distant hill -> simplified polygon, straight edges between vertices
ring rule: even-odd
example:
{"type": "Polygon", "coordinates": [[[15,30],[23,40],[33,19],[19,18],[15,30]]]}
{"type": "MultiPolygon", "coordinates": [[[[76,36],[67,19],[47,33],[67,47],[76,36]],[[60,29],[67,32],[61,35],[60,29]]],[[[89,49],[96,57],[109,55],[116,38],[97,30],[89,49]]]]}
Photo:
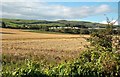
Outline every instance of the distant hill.
{"type": "MultiPolygon", "coordinates": [[[[65,26],[74,27],[87,28],[94,28],[98,27],[103,28],[105,27],[105,24],[96,23],[85,21],[72,21],[62,20],[54,21],[40,20],[30,20],[16,19],[8,19],[4,18],[2,19],[1,19],[5,24],[11,26],[15,26],[16,24],[16,26],[20,25],[18,26],[22,25],[20,26],[25,25],[23,26],[27,25],[28,26],[33,25],[37,25],[40,26],[38,25],[47,26],[65,26]]],[[[116,27],[120,27],[117,25],[113,26],[116,27]]]]}
{"type": "MultiPolygon", "coordinates": [[[[77,34],[81,34],[79,33],[84,34],[90,34],[92,32],[97,32],[98,30],[105,29],[107,25],[106,24],[96,23],[85,21],[76,21],[60,20],[55,21],[39,20],[31,20],[15,19],[10,19],[2,18],[1,20],[0,18],[0,23],[3,25],[0,25],[4,28],[20,29],[26,29],[37,30],[42,31],[57,32],[64,33],[77,34]]],[[[119,33],[120,35],[120,25],[114,25],[113,28],[114,32],[113,30],[114,33],[119,33]]]]}

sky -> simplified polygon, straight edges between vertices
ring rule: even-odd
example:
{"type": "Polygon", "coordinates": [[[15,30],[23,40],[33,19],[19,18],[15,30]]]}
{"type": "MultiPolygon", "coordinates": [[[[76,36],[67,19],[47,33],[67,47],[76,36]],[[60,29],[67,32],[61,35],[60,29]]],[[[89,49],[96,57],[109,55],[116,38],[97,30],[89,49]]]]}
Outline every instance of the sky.
{"type": "Polygon", "coordinates": [[[96,2],[93,0],[91,2],[87,2],[80,0],[82,1],[65,1],[49,1],[45,0],[43,1],[33,0],[29,1],[17,0],[19,1],[12,0],[6,1],[8,0],[5,0],[0,4],[2,7],[0,11],[0,16],[3,18],[9,18],[24,19],[28,19],[33,20],[31,19],[38,20],[69,20],[86,21],[95,22],[106,23],[106,16],[110,18],[111,20],[115,21],[118,17],[118,4],[117,0],[108,0],[103,2],[98,0],[96,0],[96,2]]]}

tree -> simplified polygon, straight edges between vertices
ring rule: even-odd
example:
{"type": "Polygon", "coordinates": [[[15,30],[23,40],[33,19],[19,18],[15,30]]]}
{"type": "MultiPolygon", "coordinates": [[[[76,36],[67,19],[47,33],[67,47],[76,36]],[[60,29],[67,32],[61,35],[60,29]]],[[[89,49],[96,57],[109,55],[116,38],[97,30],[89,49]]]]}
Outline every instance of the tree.
{"type": "Polygon", "coordinates": [[[107,21],[108,24],[107,24],[105,29],[101,30],[100,30],[96,32],[91,33],[91,35],[89,39],[88,39],[92,46],[94,46],[98,51],[100,49],[108,51],[112,51],[112,45],[113,31],[113,25],[116,23],[117,19],[114,23],[112,19],[111,22],[108,17],[106,17],[107,21]]]}
{"type": "Polygon", "coordinates": [[[6,28],[6,25],[3,21],[2,24],[2,28],[6,28]]]}

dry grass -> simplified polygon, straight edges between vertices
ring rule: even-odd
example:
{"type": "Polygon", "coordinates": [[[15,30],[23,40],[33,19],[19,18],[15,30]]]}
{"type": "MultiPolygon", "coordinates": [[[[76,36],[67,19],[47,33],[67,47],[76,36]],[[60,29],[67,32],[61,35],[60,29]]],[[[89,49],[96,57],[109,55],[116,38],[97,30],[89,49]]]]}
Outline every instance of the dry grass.
{"type": "MultiPolygon", "coordinates": [[[[34,40],[39,39],[55,39],[60,38],[58,39],[62,38],[60,39],[67,38],[80,38],[80,36],[78,35],[72,35],[68,34],[70,35],[62,34],[51,34],[39,33],[25,32],[21,30],[9,29],[0,29],[1,33],[3,33],[2,38],[3,36],[2,40],[24,40],[33,39],[31,40],[36,39],[34,40]]],[[[87,37],[88,37],[88,36],[87,35],[87,37]]]]}
{"type": "MultiPolygon", "coordinates": [[[[58,61],[56,62],[63,60],[71,59],[77,57],[82,50],[84,49],[84,45],[90,44],[83,38],[81,38],[83,35],[82,36],[78,35],[62,34],[49,34],[39,33],[25,32],[21,31],[23,30],[7,29],[2,29],[1,32],[3,33],[2,36],[2,50],[3,54],[11,54],[19,59],[21,58],[23,59],[27,57],[29,56],[27,55],[34,57],[36,59],[44,59],[48,61],[58,61]]],[[[89,37],[88,35],[84,36],[85,37],[89,37]]]]}

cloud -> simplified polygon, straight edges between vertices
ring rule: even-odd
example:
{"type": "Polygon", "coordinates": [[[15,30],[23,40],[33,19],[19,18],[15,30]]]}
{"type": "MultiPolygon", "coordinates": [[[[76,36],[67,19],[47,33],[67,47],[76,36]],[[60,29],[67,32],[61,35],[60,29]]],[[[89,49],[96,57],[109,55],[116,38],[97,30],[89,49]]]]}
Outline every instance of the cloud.
{"type": "Polygon", "coordinates": [[[111,10],[109,6],[104,4],[102,5],[97,8],[96,8],[95,12],[97,13],[101,13],[110,11],[111,10]]]}
{"type": "Polygon", "coordinates": [[[2,2],[40,2],[44,0],[42,0],[2,0],[2,2]]]}
{"type": "MultiPolygon", "coordinates": [[[[100,23],[104,24],[108,24],[107,21],[101,21],[100,23]]],[[[115,25],[118,25],[118,20],[116,23],[115,21],[117,20],[114,20],[110,22],[115,22],[114,26],[115,25]]]]}
{"type": "Polygon", "coordinates": [[[2,2],[119,2],[119,0],[2,0],[2,2]]]}
{"type": "Polygon", "coordinates": [[[30,19],[45,19],[49,20],[62,19],[78,19],[87,17],[95,15],[103,14],[107,12],[111,12],[112,10],[111,11],[110,6],[105,4],[97,6],[98,7],[92,6],[84,6],[74,7],[70,7],[63,5],[52,5],[54,4],[50,5],[49,3],[41,2],[3,2],[2,5],[2,17],[7,18],[15,18],[30,19]]]}

